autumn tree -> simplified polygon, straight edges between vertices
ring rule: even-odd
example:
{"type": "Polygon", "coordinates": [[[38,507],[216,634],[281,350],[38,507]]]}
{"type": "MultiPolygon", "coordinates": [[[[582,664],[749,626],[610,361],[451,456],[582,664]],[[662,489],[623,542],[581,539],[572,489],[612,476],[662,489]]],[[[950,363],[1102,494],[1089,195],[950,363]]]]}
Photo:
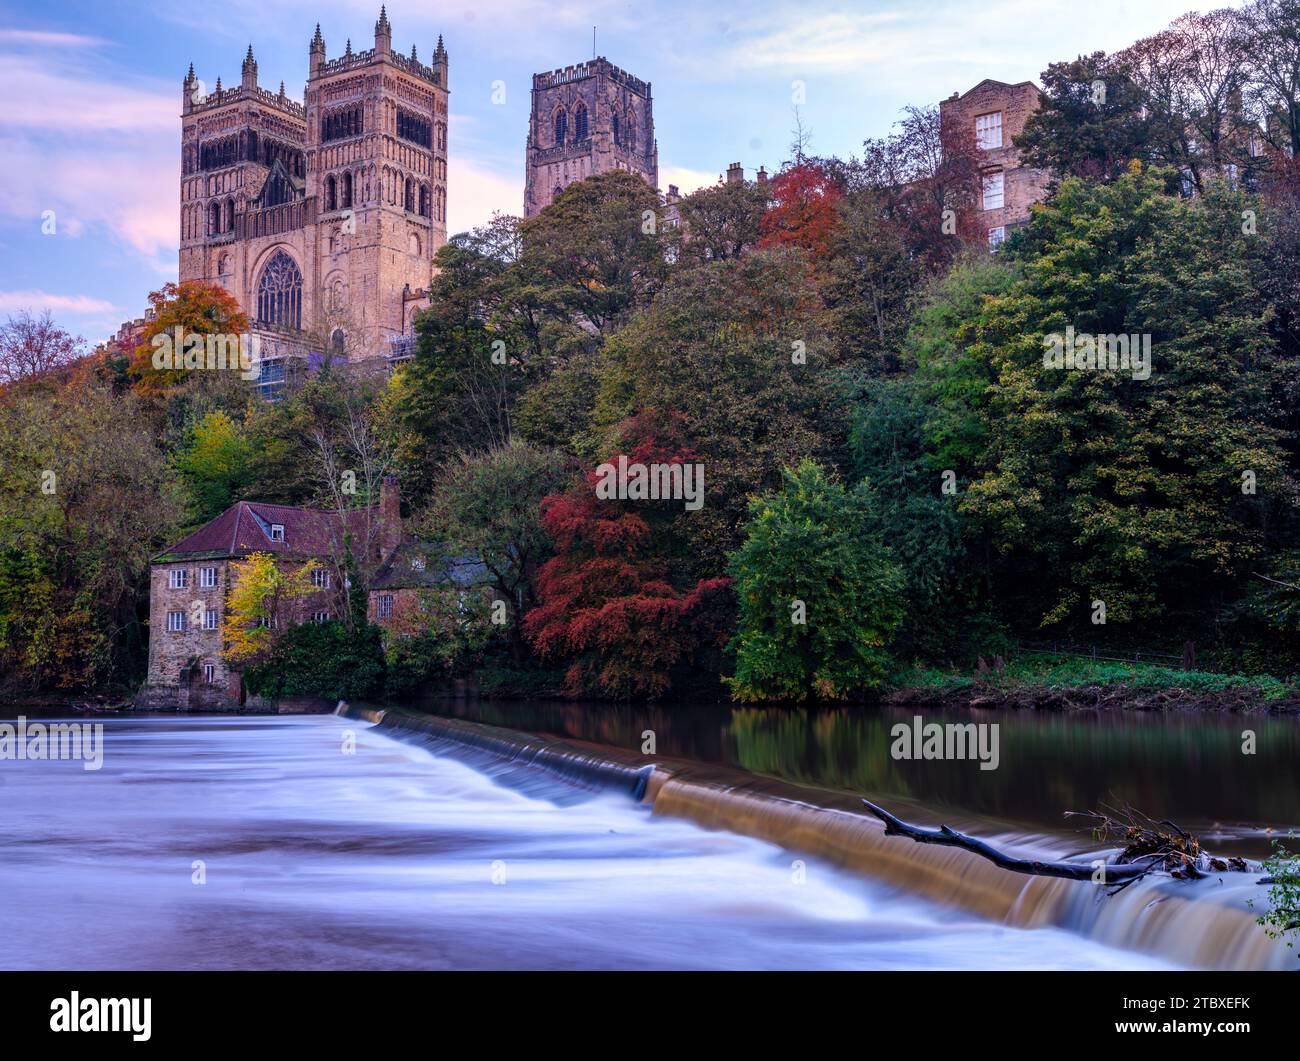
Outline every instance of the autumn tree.
{"type": "Polygon", "coordinates": [[[49,309],[36,316],[25,310],[9,316],[0,328],[0,385],[11,384],[23,379],[39,375],[51,369],[70,364],[82,356],[84,341],[72,335],[55,323],[49,309]]]}
{"type": "Polygon", "coordinates": [[[166,337],[171,347],[178,328],[182,337],[192,335],[222,337],[228,357],[232,355],[238,366],[239,342],[249,331],[249,323],[238,302],[224,287],[196,281],[186,281],[179,284],[169,282],[148,296],[153,315],[144,328],[138,344],[130,356],[128,372],[136,387],[146,394],[163,392],[183,382],[189,370],[182,368],[156,368],[154,362],[156,337],[166,337]]]}
{"type": "MultiPolygon", "coordinates": [[[[643,501],[603,499],[597,495],[598,469],[593,469],[567,491],[547,497],[541,505],[542,526],[557,553],[542,566],[536,581],[538,605],[525,615],[524,631],[541,660],[565,664],[567,689],[574,695],[659,698],[688,676],[692,664],[705,665],[711,656],[715,664],[731,623],[726,578],[690,580],[666,550],[666,529],[682,500],[643,501]]],[[[626,459],[633,465],[682,465],[696,457],[674,441],[679,419],[649,412],[625,425],[626,459]]],[[[608,459],[617,467],[618,453],[608,459]]]]}
{"type": "Polygon", "coordinates": [[[687,261],[717,261],[737,258],[758,243],[762,235],[762,221],[768,207],[769,183],[752,183],[741,180],[723,182],[711,187],[699,189],[681,200],[679,210],[687,235],[682,246],[682,260],[687,261]]]}
{"type": "Polygon", "coordinates": [[[321,566],[316,560],[310,560],[301,564],[282,565],[272,553],[255,552],[243,559],[231,562],[231,581],[222,629],[222,657],[234,665],[248,665],[263,662],[296,618],[295,603],[313,593],[312,572],[321,566]]]}
{"type": "Polygon", "coordinates": [[[824,257],[829,251],[832,238],[839,223],[838,202],[842,195],[842,189],[827,170],[814,162],[801,162],[787,167],[770,181],[769,195],[771,202],[760,223],[760,247],[797,246],[809,253],[815,260],[824,257]]]}

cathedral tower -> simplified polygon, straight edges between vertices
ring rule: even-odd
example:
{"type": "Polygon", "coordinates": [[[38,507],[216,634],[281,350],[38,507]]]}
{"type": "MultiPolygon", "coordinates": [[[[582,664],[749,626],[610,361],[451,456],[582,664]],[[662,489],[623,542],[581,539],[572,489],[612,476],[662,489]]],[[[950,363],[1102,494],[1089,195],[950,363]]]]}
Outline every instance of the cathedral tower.
{"type": "Polygon", "coordinates": [[[330,60],[318,25],[309,46],[309,77],[303,103],[259,86],[257,64],[250,46],[238,88],[207,90],[190,69],[183,86],[180,279],[222,284],[236,297],[262,337],[263,352],[271,360],[329,352],[355,362],[389,356],[392,340],[405,334],[431,278],[433,255],[446,242],[448,57],[440,36],[429,66],[420,61],[414,45],[407,56],[394,51],[386,10],[381,8],[372,48],[355,52],[349,40],[342,54],[330,60]]]}
{"type": "Polygon", "coordinates": [[[533,76],[531,117],[526,152],[525,216],[532,217],[549,205],[568,184],[615,168],[639,174],[653,188],[657,188],[657,146],[654,134],[651,86],[620,69],[601,56],[586,62],[533,76]]]}

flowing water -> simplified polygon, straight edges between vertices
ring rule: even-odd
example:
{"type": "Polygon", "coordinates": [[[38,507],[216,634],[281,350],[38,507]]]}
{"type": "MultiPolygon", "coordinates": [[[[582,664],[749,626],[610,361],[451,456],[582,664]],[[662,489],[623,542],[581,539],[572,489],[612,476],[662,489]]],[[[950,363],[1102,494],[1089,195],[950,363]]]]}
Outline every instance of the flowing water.
{"type": "Polygon", "coordinates": [[[87,772],[79,762],[0,762],[0,968],[1029,968],[1114,969],[1209,964],[1280,966],[1290,956],[1257,944],[1262,935],[1221,893],[1200,899],[1134,887],[1116,904],[1073,882],[1007,883],[1003,871],[965,864],[970,855],[883,838],[874,821],[834,809],[812,809],[786,791],[746,792],[718,772],[663,774],[646,790],[645,773],[587,752],[565,778],[564,753],[534,749],[504,758],[496,736],[457,743],[353,718],[329,716],[154,717],[107,718],[103,768],[87,772]]]}

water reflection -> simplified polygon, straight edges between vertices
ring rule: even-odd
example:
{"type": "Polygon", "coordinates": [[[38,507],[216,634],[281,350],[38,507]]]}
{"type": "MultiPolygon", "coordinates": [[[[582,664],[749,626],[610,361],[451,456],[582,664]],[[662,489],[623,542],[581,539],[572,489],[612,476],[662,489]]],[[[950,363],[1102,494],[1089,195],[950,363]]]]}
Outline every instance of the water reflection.
{"type": "Polygon", "coordinates": [[[639,750],[645,731],[653,731],[658,754],[723,764],[792,781],[884,797],[895,796],[1050,829],[1064,828],[1063,812],[1107,805],[1134,807],[1158,819],[1169,818],[1200,832],[1206,840],[1234,837],[1233,849],[1259,855],[1268,849],[1267,829],[1284,831],[1300,823],[1300,721],[1299,717],[1114,711],[1062,713],[973,709],[962,714],[878,708],[791,709],[702,706],[650,707],[593,703],[444,701],[423,705],[436,713],[574,739],[639,750]],[[890,757],[891,727],[920,713],[928,722],[978,722],[999,724],[1001,761],[997,770],[981,771],[975,762],[899,761],[890,757]],[[1255,754],[1242,754],[1245,730],[1255,732],[1255,754]]]}

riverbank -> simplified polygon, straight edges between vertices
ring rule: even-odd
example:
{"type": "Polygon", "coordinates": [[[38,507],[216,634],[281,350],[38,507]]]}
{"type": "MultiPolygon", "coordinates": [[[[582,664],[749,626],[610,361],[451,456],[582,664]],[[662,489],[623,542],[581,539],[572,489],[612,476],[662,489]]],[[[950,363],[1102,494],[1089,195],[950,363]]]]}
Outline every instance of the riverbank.
{"type": "Polygon", "coordinates": [[[1300,713],[1300,687],[1270,675],[1245,675],[1196,670],[1178,670],[1155,665],[1047,655],[1017,658],[999,667],[973,673],[920,666],[896,677],[893,687],[881,697],[888,706],[945,709],[989,707],[1051,711],[1099,710],[1300,713]]]}

